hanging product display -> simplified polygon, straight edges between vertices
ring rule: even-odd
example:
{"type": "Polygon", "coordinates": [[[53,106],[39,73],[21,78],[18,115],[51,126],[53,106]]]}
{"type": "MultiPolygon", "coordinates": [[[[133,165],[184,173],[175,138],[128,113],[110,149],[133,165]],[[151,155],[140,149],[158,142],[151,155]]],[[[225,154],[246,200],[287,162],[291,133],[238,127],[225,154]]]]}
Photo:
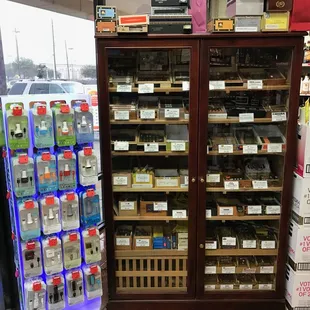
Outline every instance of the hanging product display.
{"type": "Polygon", "coordinates": [[[78,195],[74,192],[68,192],[60,196],[60,198],[62,217],[62,229],[65,231],[76,229],[80,228],[80,223],[79,204],[79,200],[78,195]]]}
{"type": "Polygon", "coordinates": [[[42,226],[42,230],[45,235],[56,233],[61,231],[60,209],[60,203],[59,198],[54,196],[55,195],[48,195],[50,196],[41,197],[43,198],[39,199],[39,204],[41,212],[42,226]]]}
{"type": "Polygon", "coordinates": [[[82,261],[81,254],[80,236],[79,232],[75,231],[76,232],[72,232],[64,233],[62,237],[62,243],[64,259],[64,266],[67,270],[81,266],[82,261]]]}
{"type": "Polygon", "coordinates": [[[100,261],[101,257],[100,248],[100,244],[99,231],[96,227],[92,227],[87,229],[82,232],[82,240],[84,255],[84,259],[87,264],[92,264],[100,261]]]}
{"type": "Polygon", "coordinates": [[[73,270],[66,273],[66,283],[67,291],[68,305],[72,305],[83,302],[84,300],[84,289],[83,274],[81,269],[76,269],[78,270],[73,270]]]}
{"type": "Polygon", "coordinates": [[[46,285],[41,278],[36,278],[38,279],[33,279],[26,282],[25,282],[24,286],[25,294],[25,303],[26,309],[29,309],[46,310],[46,285]]]}
{"type": "Polygon", "coordinates": [[[61,150],[57,155],[58,179],[58,184],[59,190],[70,190],[75,189],[77,185],[77,181],[76,179],[77,175],[76,170],[76,155],[70,150],[65,150],[62,152],[61,150]]]}
{"type": "Polygon", "coordinates": [[[47,278],[46,283],[47,298],[48,308],[50,310],[63,309],[65,306],[65,287],[64,278],[62,274],[58,274],[58,275],[51,276],[47,278]]]}
{"type": "Polygon", "coordinates": [[[91,147],[84,147],[83,150],[79,151],[78,153],[79,175],[79,183],[84,186],[88,186],[96,183],[96,182],[98,178],[98,166],[97,159],[96,155],[93,154],[93,151],[91,147]]]}
{"type": "Polygon", "coordinates": [[[45,272],[47,275],[51,275],[57,273],[62,272],[63,268],[63,257],[62,250],[61,241],[58,237],[54,236],[50,237],[49,237],[42,240],[43,253],[44,263],[44,268],[45,272]]]}
{"type": "Polygon", "coordinates": [[[22,253],[24,269],[24,276],[25,278],[29,278],[38,276],[42,275],[43,270],[42,265],[41,246],[40,242],[35,240],[36,241],[29,241],[25,243],[22,244],[22,253]]]}
{"type": "Polygon", "coordinates": [[[80,194],[81,212],[81,221],[84,226],[90,226],[97,225],[100,221],[100,203],[99,194],[93,189],[88,189],[84,191],[83,190],[80,194]]]}
{"type": "Polygon", "coordinates": [[[101,271],[100,266],[96,265],[91,265],[93,266],[84,266],[83,269],[85,285],[85,288],[86,294],[89,299],[93,299],[102,295],[102,284],[101,271]]]}
{"type": "Polygon", "coordinates": [[[88,143],[92,143],[94,140],[93,118],[93,113],[87,102],[83,102],[78,105],[74,107],[75,124],[76,138],[78,144],[88,143]]]}

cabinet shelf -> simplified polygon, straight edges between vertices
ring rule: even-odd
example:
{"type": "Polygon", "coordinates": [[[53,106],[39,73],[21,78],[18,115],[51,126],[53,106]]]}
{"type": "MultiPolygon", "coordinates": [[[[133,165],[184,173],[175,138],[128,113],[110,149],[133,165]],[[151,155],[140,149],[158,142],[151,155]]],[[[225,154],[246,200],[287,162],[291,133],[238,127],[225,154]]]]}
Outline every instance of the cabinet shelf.
{"type": "Polygon", "coordinates": [[[209,187],[205,190],[208,192],[281,192],[283,188],[281,187],[270,187],[266,189],[253,189],[252,187],[248,188],[241,188],[237,190],[227,189],[226,189],[223,187],[218,187],[220,188],[214,187],[209,187]]]}
{"type": "Polygon", "coordinates": [[[114,125],[156,125],[166,125],[164,124],[179,125],[177,124],[184,125],[189,124],[189,121],[187,120],[144,120],[139,119],[135,120],[123,121],[114,120],[110,120],[110,123],[114,125]]]}
{"type": "Polygon", "coordinates": [[[117,221],[184,221],[188,220],[188,217],[184,218],[174,218],[171,216],[114,216],[114,220],[117,221]]]}
{"type": "Polygon", "coordinates": [[[188,192],[188,188],[129,188],[117,187],[113,187],[113,191],[116,192],[188,192]]]}
{"type": "MultiPolygon", "coordinates": [[[[265,271],[266,269],[268,270],[264,272],[264,268],[261,271],[261,267],[260,266],[247,268],[248,267],[239,267],[241,266],[235,267],[235,273],[232,274],[275,274],[276,272],[276,266],[272,266],[272,265],[270,266],[262,266],[262,267],[267,267],[271,269],[273,268],[273,272],[269,272],[271,271],[266,268],[265,271]]],[[[225,268],[225,266],[207,266],[210,267],[216,267],[216,274],[229,274],[224,272],[222,272],[222,268],[225,268]]],[[[206,273],[205,271],[206,276],[208,274],[213,274],[211,273],[206,273]]]]}
{"type": "Polygon", "coordinates": [[[151,152],[135,151],[117,152],[112,151],[112,156],[151,156],[167,156],[165,157],[174,156],[188,156],[188,152],[165,152],[167,151],[159,152],[151,152]]]}
{"type": "Polygon", "coordinates": [[[269,250],[261,249],[218,249],[216,250],[206,250],[205,253],[206,256],[277,256],[278,254],[278,250],[276,249],[267,249],[269,250]]]}
{"type": "Polygon", "coordinates": [[[242,155],[246,156],[251,155],[256,155],[254,156],[261,155],[279,155],[283,156],[287,153],[283,152],[273,152],[261,151],[261,150],[254,154],[244,154],[242,150],[238,150],[240,151],[235,151],[232,153],[220,153],[217,151],[209,151],[207,155],[214,156],[224,156],[235,155],[237,156],[242,155]]]}
{"type": "Polygon", "coordinates": [[[174,257],[179,256],[183,256],[187,258],[187,251],[183,250],[157,250],[151,249],[153,250],[116,250],[115,252],[115,256],[116,258],[125,257],[129,258],[138,257],[144,257],[148,258],[155,257],[170,257],[168,256],[174,257]]]}
{"type": "Polygon", "coordinates": [[[290,85],[288,84],[284,84],[286,85],[277,85],[263,86],[263,88],[261,89],[248,89],[247,86],[241,86],[225,87],[225,89],[216,89],[208,90],[211,92],[225,91],[227,93],[233,92],[248,91],[252,92],[255,91],[264,91],[283,90],[288,90],[290,89],[290,85]]]}
{"type": "MultiPolygon", "coordinates": [[[[185,92],[182,87],[159,87],[161,88],[154,87],[154,93],[176,93],[185,92]]],[[[117,87],[110,87],[109,90],[110,93],[116,93],[117,91],[117,87]]],[[[138,87],[132,87],[131,93],[138,93],[138,87]]]]}
{"type": "Polygon", "coordinates": [[[246,221],[265,220],[280,220],[280,215],[259,215],[255,216],[214,216],[206,218],[207,221],[246,221]]]}
{"type": "Polygon", "coordinates": [[[240,123],[238,117],[234,117],[230,118],[216,119],[209,118],[208,121],[209,124],[242,124],[261,123],[273,123],[284,122],[288,122],[286,121],[272,121],[272,118],[255,118],[253,122],[244,123],[240,123]]]}

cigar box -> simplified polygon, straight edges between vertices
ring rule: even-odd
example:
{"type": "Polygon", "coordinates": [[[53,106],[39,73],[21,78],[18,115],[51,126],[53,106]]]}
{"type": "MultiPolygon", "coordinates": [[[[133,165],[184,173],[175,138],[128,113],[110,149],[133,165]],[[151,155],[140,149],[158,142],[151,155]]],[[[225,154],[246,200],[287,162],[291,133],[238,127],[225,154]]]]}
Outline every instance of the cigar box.
{"type": "Polygon", "coordinates": [[[262,15],[264,10],[264,0],[227,0],[227,4],[226,15],[229,17],[239,16],[243,16],[262,15]]]}
{"type": "Polygon", "coordinates": [[[150,226],[137,226],[135,230],[135,233],[133,239],[133,249],[136,250],[150,250],[153,248],[152,237],[152,227],[150,226]]]}
{"type": "Polygon", "coordinates": [[[115,234],[115,246],[116,250],[131,250],[132,248],[132,226],[124,225],[118,227],[115,234]]]}
{"type": "Polygon", "coordinates": [[[289,29],[289,12],[266,12],[262,17],[261,29],[263,32],[267,32],[288,31],[289,29]]]}
{"type": "Polygon", "coordinates": [[[230,18],[221,18],[217,19],[213,19],[209,21],[208,26],[208,32],[212,32],[210,33],[217,32],[233,32],[235,28],[235,20],[230,18]]]}
{"type": "Polygon", "coordinates": [[[266,10],[269,11],[290,11],[292,10],[293,0],[267,0],[266,6],[266,10]]]}
{"type": "Polygon", "coordinates": [[[260,32],[261,24],[261,16],[236,16],[235,19],[235,32],[260,32]]]}
{"type": "Polygon", "coordinates": [[[100,33],[115,33],[116,31],[116,22],[114,21],[96,20],[96,31],[100,33]]]}

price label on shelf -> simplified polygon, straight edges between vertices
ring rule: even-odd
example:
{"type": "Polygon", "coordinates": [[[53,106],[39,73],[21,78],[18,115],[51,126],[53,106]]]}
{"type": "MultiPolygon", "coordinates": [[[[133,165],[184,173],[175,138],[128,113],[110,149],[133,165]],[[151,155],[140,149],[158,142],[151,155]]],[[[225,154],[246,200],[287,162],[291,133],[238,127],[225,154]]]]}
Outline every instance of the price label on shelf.
{"type": "Polygon", "coordinates": [[[229,267],[222,267],[222,273],[225,274],[235,274],[236,272],[236,267],[232,266],[227,266],[229,267]]]}
{"type": "Polygon", "coordinates": [[[207,291],[208,290],[215,290],[216,286],[217,285],[204,285],[204,289],[207,291]]]}
{"type": "Polygon", "coordinates": [[[208,209],[206,211],[206,218],[211,218],[212,216],[212,210],[208,209]]]}
{"type": "Polygon", "coordinates": [[[154,202],[153,207],[154,211],[167,211],[168,209],[168,203],[166,202],[154,202]]]}
{"type": "Polygon", "coordinates": [[[216,250],[217,248],[217,241],[209,241],[211,242],[207,241],[209,242],[205,242],[205,249],[210,250],[216,250]]]}
{"type": "Polygon", "coordinates": [[[187,213],[186,210],[172,210],[172,217],[178,219],[185,219],[187,217],[187,213]]]}
{"type": "Polygon", "coordinates": [[[240,123],[249,122],[254,122],[254,113],[240,113],[239,116],[239,121],[240,123]]]}
{"type": "Polygon", "coordinates": [[[225,81],[209,81],[209,89],[212,90],[225,90],[225,81]]]}
{"type": "Polygon", "coordinates": [[[243,240],[242,243],[243,248],[246,249],[256,249],[257,245],[256,240],[243,240]]]}
{"type": "Polygon", "coordinates": [[[138,93],[142,94],[153,93],[154,93],[154,84],[150,83],[146,84],[139,84],[138,89],[138,93]]]}
{"type": "Polygon", "coordinates": [[[114,150],[117,151],[129,151],[129,142],[123,141],[115,141],[114,144],[114,150]]]}
{"type": "Polygon", "coordinates": [[[116,238],[116,245],[119,246],[130,246],[130,238],[116,238]]]}
{"type": "Polygon", "coordinates": [[[274,272],[274,266],[261,266],[259,270],[260,273],[265,274],[273,274],[274,272]]]}
{"type": "Polygon", "coordinates": [[[258,152],[258,147],[259,146],[255,145],[249,144],[251,145],[243,145],[243,154],[257,154],[258,152]]]}
{"type": "Polygon", "coordinates": [[[128,185],[128,178],[126,177],[118,176],[114,176],[113,179],[113,185],[128,185]]]}
{"type": "Polygon", "coordinates": [[[140,173],[136,174],[136,182],[141,183],[149,183],[150,181],[150,175],[148,174],[138,174],[140,173]]]}
{"type": "Polygon", "coordinates": [[[164,112],[164,117],[167,118],[179,118],[180,116],[180,110],[178,109],[172,108],[168,108],[170,109],[165,109],[164,112]]]}
{"type": "Polygon", "coordinates": [[[145,143],[144,146],[144,152],[148,153],[151,152],[159,152],[159,144],[157,143],[145,143]]]}
{"type": "Polygon", "coordinates": [[[189,91],[190,89],[190,82],[188,81],[183,81],[182,84],[182,90],[185,91],[189,91]]]}
{"type": "Polygon", "coordinates": [[[222,245],[227,246],[236,246],[236,238],[234,237],[222,237],[222,245]]]}
{"type": "Polygon", "coordinates": [[[233,153],[233,145],[219,145],[218,147],[219,153],[233,153]]]}
{"type": "Polygon", "coordinates": [[[205,266],[205,274],[216,274],[216,266],[205,266]]]}
{"type": "Polygon", "coordinates": [[[271,206],[266,206],[266,213],[267,215],[271,215],[273,214],[277,215],[281,213],[281,206],[279,205],[275,205],[271,206]]]}
{"type": "Polygon", "coordinates": [[[272,290],[272,284],[259,284],[259,290],[272,290]]]}
{"type": "Polygon", "coordinates": [[[135,202],[131,201],[121,201],[120,204],[120,210],[124,210],[124,211],[126,210],[127,211],[136,209],[135,208],[135,202]]]}
{"type": "Polygon", "coordinates": [[[253,285],[249,284],[240,284],[239,289],[242,290],[252,290],[253,289],[253,285]]]}
{"type": "Polygon", "coordinates": [[[272,112],[272,122],[276,122],[285,121],[287,120],[287,113],[285,112],[272,112]]]}
{"type": "Polygon", "coordinates": [[[185,151],[186,149],[186,143],[184,142],[171,142],[171,151],[185,151]]]}
{"type": "Polygon", "coordinates": [[[264,249],[275,249],[276,245],[275,241],[273,240],[264,240],[266,241],[261,241],[261,248],[264,249]]]}
{"type": "Polygon", "coordinates": [[[117,92],[127,92],[131,93],[132,91],[132,85],[130,84],[118,84],[117,87],[117,92]]]}
{"type": "Polygon", "coordinates": [[[179,185],[179,179],[167,177],[162,177],[164,178],[156,178],[156,187],[178,187],[179,185]]]}
{"type": "Polygon", "coordinates": [[[184,184],[182,185],[187,186],[188,186],[189,182],[189,177],[188,176],[184,176],[184,184]]]}
{"type": "Polygon", "coordinates": [[[254,180],[253,182],[252,180],[253,189],[268,189],[268,184],[267,180],[254,180]]]}
{"type": "Polygon", "coordinates": [[[239,181],[224,181],[224,188],[227,190],[239,190],[239,181]]]}
{"type": "Polygon", "coordinates": [[[220,284],[220,289],[223,290],[233,290],[234,289],[234,285],[232,284],[222,284],[221,286],[220,284]]]}
{"type": "Polygon", "coordinates": [[[271,144],[267,144],[267,152],[270,153],[281,153],[282,151],[282,144],[281,144],[269,143],[271,144]]]}
{"type": "Polygon", "coordinates": [[[220,207],[220,210],[219,215],[222,216],[233,216],[233,212],[234,208],[232,207],[220,207]]]}
{"type": "Polygon", "coordinates": [[[114,119],[117,120],[129,120],[129,111],[114,111],[114,119]]]}
{"type": "Polygon", "coordinates": [[[150,245],[150,240],[148,239],[136,239],[136,247],[149,247],[150,245]]]}
{"type": "Polygon", "coordinates": [[[156,116],[156,114],[155,110],[143,109],[145,110],[140,110],[140,118],[146,120],[154,120],[156,116]]]}
{"type": "Polygon", "coordinates": [[[207,174],[207,183],[220,183],[220,174],[207,174]]]}
{"type": "Polygon", "coordinates": [[[261,80],[248,80],[247,83],[247,87],[248,89],[252,89],[256,90],[259,89],[263,89],[263,81],[261,80]]]}
{"type": "Polygon", "coordinates": [[[247,212],[249,215],[256,214],[254,215],[261,214],[262,214],[262,206],[260,205],[249,205],[247,208],[247,212]]]}

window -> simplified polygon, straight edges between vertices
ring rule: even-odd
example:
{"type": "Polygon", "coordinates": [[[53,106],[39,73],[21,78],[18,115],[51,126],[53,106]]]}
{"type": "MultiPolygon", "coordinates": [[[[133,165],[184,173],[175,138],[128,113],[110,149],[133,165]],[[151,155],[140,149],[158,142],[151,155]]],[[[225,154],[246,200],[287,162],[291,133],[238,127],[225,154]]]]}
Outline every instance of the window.
{"type": "Polygon", "coordinates": [[[49,86],[49,93],[52,94],[58,94],[65,93],[65,92],[59,85],[55,84],[52,84],[52,82],[49,86]]]}
{"type": "Polygon", "coordinates": [[[8,94],[11,95],[22,95],[26,87],[27,83],[15,83],[10,90],[8,94]]]}
{"type": "Polygon", "coordinates": [[[67,93],[84,93],[84,89],[82,84],[78,83],[61,83],[62,87],[66,90],[67,93]]]}
{"type": "Polygon", "coordinates": [[[49,85],[51,84],[45,83],[33,83],[30,88],[29,94],[49,94],[49,85]]]}

